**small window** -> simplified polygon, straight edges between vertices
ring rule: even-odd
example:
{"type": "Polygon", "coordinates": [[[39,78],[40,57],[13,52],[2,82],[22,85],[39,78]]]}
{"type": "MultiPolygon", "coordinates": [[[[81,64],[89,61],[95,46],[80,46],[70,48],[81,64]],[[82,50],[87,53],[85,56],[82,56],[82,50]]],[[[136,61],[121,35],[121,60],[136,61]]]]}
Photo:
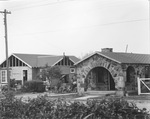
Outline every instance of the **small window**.
{"type": "Polygon", "coordinates": [[[7,83],[7,71],[6,70],[2,70],[1,73],[1,83],[7,83]]]}
{"type": "Polygon", "coordinates": [[[70,68],[70,73],[75,73],[75,69],[74,68],[70,68]]]}

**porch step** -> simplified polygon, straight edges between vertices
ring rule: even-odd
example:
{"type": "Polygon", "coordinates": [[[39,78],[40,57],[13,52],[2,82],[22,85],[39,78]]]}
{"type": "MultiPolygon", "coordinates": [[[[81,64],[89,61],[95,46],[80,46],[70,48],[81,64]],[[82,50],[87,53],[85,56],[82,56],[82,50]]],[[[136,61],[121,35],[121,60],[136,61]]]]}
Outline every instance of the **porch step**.
{"type": "Polygon", "coordinates": [[[109,94],[113,94],[117,91],[87,91],[86,94],[93,95],[104,95],[109,94]]]}

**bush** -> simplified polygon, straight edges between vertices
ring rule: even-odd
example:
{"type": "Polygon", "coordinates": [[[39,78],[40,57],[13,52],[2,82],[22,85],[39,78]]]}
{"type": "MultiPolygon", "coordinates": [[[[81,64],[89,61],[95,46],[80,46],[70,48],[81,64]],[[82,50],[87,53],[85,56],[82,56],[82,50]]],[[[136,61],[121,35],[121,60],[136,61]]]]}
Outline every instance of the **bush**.
{"type": "Polygon", "coordinates": [[[44,81],[36,80],[31,80],[33,81],[29,81],[25,82],[22,88],[23,91],[26,92],[44,92],[45,90],[45,86],[43,82],[44,81]]]}
{"type": "MultiPolygon", "coordinates": [[[[64,99],[59,99],[55,100],[51,99],[45,95],[46,96],[40,96],[35,99],[29,99],[28,102],[24,102],[20,99],[15,98],[13,92],[5,92],[4,97],[5,95],[5,99],[2,99],[0,103],[0,115],[1,119],[139,119],[145,119],[145,115],[149,114],[147,113],[149,112],[145,109],[139,109],[134,103],[130,103],[125,100],[122,98],[111,98],[99,100],[88,100],[88,101],[84,103],[76,101],[71,102],[67,101],[64,99]]],[[[148,115],[146,119],[149,119],[148,115]]]]}
{"type": "MultiPolygon", "coordinates": [[[[15,98],[12,94],[11,92],[10,92],[5,95],[6,99],[1,100],[0,105],[0,115],[1,119],[139,119],[145,119],[144,116],[148,114],[148,110],[147,112],[146,109],[140,109],[133,103],[129,103],[125,100],[122,98],[117,98],[98,100],[89,100],[85,103],[76,101],[71,102],[67,101],[64,99],[57,99],[55,100],[50,98],[45,95],[46,96],[40,96],[34,99],[29,99],[28,102],[24,102],[20,99],[15,98]]],[[[149,119],[149,117],[146,118],[149,119]]]]}

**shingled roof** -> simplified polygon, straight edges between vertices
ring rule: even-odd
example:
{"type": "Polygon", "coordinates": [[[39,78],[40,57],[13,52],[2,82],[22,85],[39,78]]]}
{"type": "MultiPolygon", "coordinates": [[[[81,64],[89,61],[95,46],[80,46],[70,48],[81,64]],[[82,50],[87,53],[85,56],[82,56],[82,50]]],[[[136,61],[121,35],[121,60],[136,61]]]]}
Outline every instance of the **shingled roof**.
{"type": "Polygon", "coordinates": [[[115,60],[121,63],[131,63],[138,64],[136,63],[141,64],[150,64],[150,54],[143,54],[129,53],[125,53],[111,52],[100,52],[97,54],[101,54],[99,55],[103,54],[103,55],[115,60]]]}
{"type": "Polygon", "coordinates": [[[97,54],[101,56],[105,57],[111,60],[121,64],[122,63],[138,64],[150,64],[150,54],[144,54],[130,53],[113,52],[96,52],[92,54],[76,63],[75,65],[76,65],[94,55],[97,54]]]}
{"type": "MultiPolygon", "coordinates": [[[[14,53],[13,55],[28,65],[28,66],[33,67],[41,67],[46,65],[47,64],[50,66],[52,66],[63,58],[63,56],[48,55],[40,54],[24,54],[14,53]]],[[[79,61],[79,59],[77,57],[73,56],[68,56],[71,61],[75,63],[79,61]]]]}
{"type": "MultiPolygon", "coordinates": [[[[46,66],[44,65],[47,64],[49,66],[53,66],[57,63],[62,60],[64,56],[39,56],[38,59],[38,67],[46,66]]],[[[80,60],[74,56],[68,56],[70,60],[74,63],[78,62],[80,60]]]]}

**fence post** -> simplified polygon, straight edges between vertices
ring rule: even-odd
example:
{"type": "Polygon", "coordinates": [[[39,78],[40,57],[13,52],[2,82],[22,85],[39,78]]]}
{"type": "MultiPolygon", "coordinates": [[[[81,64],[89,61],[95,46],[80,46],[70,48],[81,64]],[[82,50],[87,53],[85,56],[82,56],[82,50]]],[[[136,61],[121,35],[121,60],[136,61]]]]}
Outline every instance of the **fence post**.
{"type": "Polygon", "coordinates": [[[138,95],[142,94],[141,93],[141,87],[140,78],[138,76],[137,80],[138,88],[138,95]]]}

